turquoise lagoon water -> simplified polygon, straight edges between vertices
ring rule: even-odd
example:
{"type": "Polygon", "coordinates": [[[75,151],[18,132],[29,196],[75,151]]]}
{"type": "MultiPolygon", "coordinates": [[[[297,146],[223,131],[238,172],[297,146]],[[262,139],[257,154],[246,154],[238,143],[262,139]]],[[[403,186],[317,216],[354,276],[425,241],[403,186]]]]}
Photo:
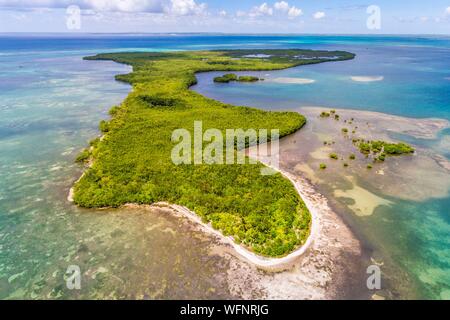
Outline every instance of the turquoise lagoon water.
{"type": "MultiPolygon", "coordinates": [[[[199,74],[200,84],[196,89],[208,96],[233,103],[272,109],[287,109],[305,105],[312,105],[370,110],[410,117],[432,117],[450,120],[450,37],[293,36],[175,35],[97,35],[83,36],[35,35],[0,35],[0,225],[0,298],[153,297],[218,297],[229,297],[220,279],[216,279],[219,261],[201,255],[206,245],[187,231],[182,235],[142,230],[142,221],[163,226],[163,230],[177,230],[179,222],[168,217],[116,212],[107,214],[77,209],[66,202],[67,190],[82,170],[73,163],[76,153],[98,134],[97,127],[99,120],[106,117],[109,107],[120,102],[130,90],[129,86],[113,81],[113,74],[128,72],[127,67],[109,62],[82,61],[81,56],[103,52],[121,51],[222,49],[241,48],[299,48],[348,50],[358,54],[354,61],[316,65],[279,71],[277,77],[314,79],[315,83],[307,86],[291,85],[268,81],[250,85],[234,84],[219,87],[210,81],[212,74],[199,74]],[[62,274],[74,260],[90,279],[86,288],[76,295],[64,289],[62,274]],[[383,76],[383,82],[354,82],[351,76],[383,76]],[[178,253],[176,263],[167,255],[168,251],[178,253]],[[188,283],[182,276],[190,277],[188,283]]],[[[362,223],[360,233],[367,233],[367,239],[387,248],[393,258],[420,282],[420,296],[427,298],[450,298],[450,197],[419,202],[391,199],[396,205],[382,208],[362,223]]],[[[437,139],[417,142],[450,157],[449,130],[440,133],[437,139]]]]}

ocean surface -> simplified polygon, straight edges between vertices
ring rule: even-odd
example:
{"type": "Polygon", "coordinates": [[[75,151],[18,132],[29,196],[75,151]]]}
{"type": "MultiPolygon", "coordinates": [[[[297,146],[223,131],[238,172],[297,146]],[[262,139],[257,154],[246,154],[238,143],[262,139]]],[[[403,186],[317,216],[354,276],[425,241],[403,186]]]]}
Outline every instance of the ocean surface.
{"type": "MultiPolygon", "coordinates": [[[[267,81],[253,84],[216,85],[211,80],[214,74],[198,74],[199,83],[194,89],[210,97],[231,103],[276,110],[293,109],[303,106],[317,106],[374,111],[406,117],[450,119],[450,37],[366,36],[169,35],[16,35],[0,34],[0,191],[0,298],[190,298],[230,298],[219,271],[223,262],[205,253],[209,244],[177,219],[163,214],[124,211],[102,212],[78,209],[66,201],[68,190],[83,170],[74,163],[75,156],[90,140],[98,135],[97,122],[108,117],[107,112],[110,107],[121,102],[130,90],[130,86],[114,81],[114,74],[129,72],[129,67],[110,62],[82,61],[83,56],[104,52],[260,48],[301,48],[352,51],[358,56],[352,61],[326,63],[261,74],[267,81]],[[66,269],[75,260],[80,267],[84,276],[90,279],[80,292],[67,291],[63,277],[66,269]],[[314,79],[309,85],[289,84],[285,79],[314,79]]],[[[417,282],[418,297],[450,300],[450,195],[417,200],[390,197],[392,205],[379,207],[369,218],[342,213],[368,246],[377,248],[417,282]]],[[[406,136],[400,138],[450,159],[450,130],[446,129],[433,139],[418,139],[406,136]]]]}

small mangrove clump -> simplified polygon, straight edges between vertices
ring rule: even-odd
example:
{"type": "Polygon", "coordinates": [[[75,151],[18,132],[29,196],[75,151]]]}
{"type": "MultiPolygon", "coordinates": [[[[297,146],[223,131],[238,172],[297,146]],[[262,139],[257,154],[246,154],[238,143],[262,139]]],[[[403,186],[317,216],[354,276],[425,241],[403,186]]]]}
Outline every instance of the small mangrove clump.
{"type": "Polygon", "coordinates": [[[216,77],[214,78],[214,82],[219,83],[228,83],[232,81],[245,82],[255,82],[261,80],[260,78],[253,76],[239,76],[239,78],[236,74],[232,73],[228,73],[230,74],[225,74],[222,76],[216,77]]]}
{"type": "Polygon", "coordinates": [[[338,155],[336,153],[332,153],[329,155],[330,159],[338,160],[338,155]]]}
{"type": "Polygon", "coordinates": [[[260,78],[253,76],[240,76],[238,79],[239,82],[255,82],[260,80],[260,78]]]}
{"type": "Polygon", "coordinates": [[[356,140],[357,144],[359,141],[358,147],[360,152],[367,155],[371,153],[376,154],[382,153],[386,156],[387,155],[395,155],[410,154],[415,152],[414,148],[405,143],[390,143],[383,141],[364,141],[356,140]]]}
{"type": "Polygon", "coordinates": [[[214,78],[214,82],[221,83],[229,83],[231,81],[237,81],[238,79],[237,75],[233,73],[228,73],[230,74],[224,74],[223,76],[217,77],[214,78]]]}

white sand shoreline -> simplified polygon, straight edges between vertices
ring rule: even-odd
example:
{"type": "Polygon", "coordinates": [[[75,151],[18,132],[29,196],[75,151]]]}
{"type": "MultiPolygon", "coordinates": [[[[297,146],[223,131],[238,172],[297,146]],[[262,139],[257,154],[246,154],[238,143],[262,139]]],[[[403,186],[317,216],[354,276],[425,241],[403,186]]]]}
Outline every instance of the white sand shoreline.
{"type": "MultiPolygon", "coordinates": [[[[311,215],[311,220],[310,233],[305,243],[289,254],[283,257],[278,258],[274,258],[258,255],[241,245],[237,244],[231,236],[224,236],[220,231],[215,229],[209,224],[204,223],[197,214],[186,207],[165,202],[160,202],[149,205],[145,205],[129,203],[121,207],[128,208],[151,208],[168,207],[174,211],[175,213],[187,218],[201,227],[204,232],[219,237],[225,243],[232,246],[237,256],[259,268],[270,270],[277,270],[286,268],[297,259],[303,255],[319,235],[319,231],[317,217],[321,214],[314,205],[314,199],[310,198],[299,181],[293,175],[275,168],[268,166],[279,172],[293,184],[296,190],[308,209],[311,215]]],[[[67,200],[73,203],[73,186],[69,192],[67,200]]],[[[85,173],[77,180],[78,181],[81,179],[85,173]]]]}

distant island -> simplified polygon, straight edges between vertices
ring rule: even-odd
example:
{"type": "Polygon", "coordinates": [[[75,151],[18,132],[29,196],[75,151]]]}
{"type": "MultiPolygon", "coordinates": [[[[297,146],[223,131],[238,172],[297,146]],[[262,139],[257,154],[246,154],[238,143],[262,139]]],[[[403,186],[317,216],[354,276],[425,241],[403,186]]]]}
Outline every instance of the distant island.
{"type": "MultiPolygon", "coordinates": [[[[311,230],[311,214],[292,183],[280,173],[272,175],[260,175],[263,163],[226,165],[222,164],[176,165],[171,161],[172,142],[171,137],[173,131],[182,127],[192,133],[194,121],[202,120],[204,129],[217,128],[224,132],[227,128],[257,129],[279,129],[280,137],[286,136],[302,128],[306,122],[305,117],[295,112],[271,112],[245,107],[238,107],[216,101],[189,90],[190,86],[196,83],[195,73],[211,71],[252,71],[275,70],[310,64],[353,59],[355,55],[344,51],[280,50],[228,50],[163,53],[124,53],[102,54],[84,58],[88,60],[109,60],[131,65],[134,72],[116,76],[117,80],[131,83],[133,90],[121,105],[110,109],[111,120],[101,122],[100,127],[103,136],[94,140],[79,156],[77,160],[87,165],[86,171],[73,187],[73,200],[77,205],[88,208],[119,207],[128,204],[151,204],[162,202],[181,205],[196,213],[206,223],[210,223],[225,236],[232,236],[235,242],[259,255],[270,257],[283,257],[305,244],[311,230]]],[[[252,144],[246,140],[246,147],[252,144]]]]}

